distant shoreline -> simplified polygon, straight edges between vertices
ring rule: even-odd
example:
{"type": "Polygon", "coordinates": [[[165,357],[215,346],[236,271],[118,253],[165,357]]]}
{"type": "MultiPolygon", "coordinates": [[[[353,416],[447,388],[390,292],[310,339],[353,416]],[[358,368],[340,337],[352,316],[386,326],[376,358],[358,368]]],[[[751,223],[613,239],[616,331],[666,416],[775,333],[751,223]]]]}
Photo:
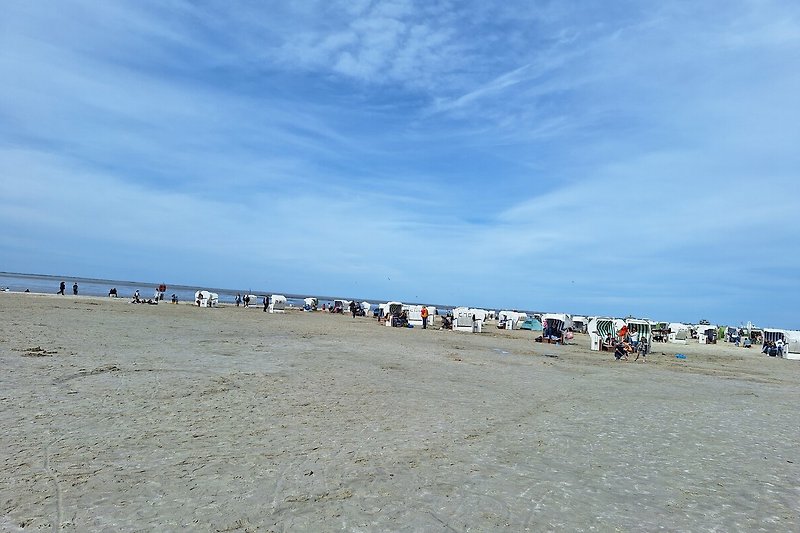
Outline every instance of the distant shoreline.
{"type": "MultiPolygon", "coordinates": [[[[239,293],[243,294],[248,293],[260,296],[275,294],[281,294],[292,300],[301,300],[307,297],[317,298],[321,301],[331,301],[339,299],[361,301],[368,301],[372,303],[381,303],[393,301],[393,299],[355,297],[351,296],[334,296],[303,293],[290,293],[274,290],[259,290],[236,288],[208,287],[201,284],[167,284],[168,292],[183,291],[193,293],[198,290],[207,290],[232,297],[239,293]]],[[[60,281],[69,281],[66,291],[71,295],[71,284],[75,282],[112,287],[126,286],[138,288],[141,292],[156,287],[166,281],[134,281],[84,277],[80,276],[9,272],[0,271],[0,277],[19,278],[33,280],[52,280],[56,288],[60,281]]],[[[452,309],[458,306],[447,304],[438,304],[430,302],[409,302],[402,302],[412,305],[427,305],[442,309],[452,309]]],[[[90,295],[104,296],[96,291],[90,295]]],[[[49,292],[41,291],[33,291],[43,294],[49,294],[49,292]]],[[[143,298],[148,296],[147,292],[142,292],[143,298]]],[[[24,290],[14,290],[11,292],[24,292],[24,290]]],[[[126,294],[119,297],[126,298],[126,294]]],[[[531,313],[534,311],[525,311],[531,313]]]]}

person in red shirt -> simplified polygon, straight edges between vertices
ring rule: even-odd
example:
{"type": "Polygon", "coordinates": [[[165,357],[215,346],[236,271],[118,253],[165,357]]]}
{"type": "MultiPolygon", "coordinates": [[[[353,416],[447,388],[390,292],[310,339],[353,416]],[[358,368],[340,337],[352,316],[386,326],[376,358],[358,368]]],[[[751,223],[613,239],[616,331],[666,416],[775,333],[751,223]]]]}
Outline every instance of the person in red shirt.
{"type": "Polygon", "coordinates": [[[427,307],[423,306],[421,310],[422,326],[423,330],[427,328],[427,322],[429,314],[427,307]]]}

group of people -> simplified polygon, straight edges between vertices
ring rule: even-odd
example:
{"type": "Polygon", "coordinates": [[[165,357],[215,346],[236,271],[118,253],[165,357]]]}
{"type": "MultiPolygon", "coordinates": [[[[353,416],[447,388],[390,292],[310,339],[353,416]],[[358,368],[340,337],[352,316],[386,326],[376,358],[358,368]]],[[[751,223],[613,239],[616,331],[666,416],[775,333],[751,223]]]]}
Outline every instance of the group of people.
{"type": "Polygon", "coordinates": [[[618,341],[614,347],[614,356],[617,361],[623,359],[627,361],[629,360],[628,354],[636,353],[635,362],[641,357],[644,363],[646,360],[647,351],[642,345],[638,345],[635,349],[630,343],[623,341],[618,341]]]}
{"type": "Polygon", "coordinates": [[[134,293],[132,298],[131,303],[140,304],[144,304],[157,305],[159,300],[157,295],[153,298],[145,300],[140,296],[140,292],[137,288],[134,293]]]}
{"type": "Polygon", "coordinates": [[[549,343],[559,344],[563,344],[564,337],[564,333],[556,324],[551,324],[546,320],[543,326],[543,331],[542,342],[549,343]]]}
{"type": "MultiPolygon", "coordinates": [[[[65,281],[61,281],[59,286],[59,290],[56,294],[65,295],[66,285],[65,281]]],[[[77,282],[75,282],[72,287],[73,291],[73,295],[78,295],[78,286],[77,282]]]]}
{"type": "MultiPolygon", "coordinates": [[[[155,304],[164,299],[164,293],[167,287],[163,284],[155,289],[153,298],[145,300],[141,298],[139,289],[136,289],[132,297],[132,303],[144,303],[155,304]]],[[[108,297],[113,298],[118,298],[118,291],[115,286],[108,291],[108,297]]],[[[66,284],[63,280],[59,286],[59,291],[56,293],[64,296],[66,288],[66,284]]],[[[79,288],[77,282],[75,282],[72,287],[73,295],[78,295],[79,288]]],[[[177,303],[178,299],[176,295],[172,293],[172,303],[177,303]]],[[[28,289],[26,292],[30,292],[28,289]]]]}
{"type": "MultiPolygon", "coordinates": [[[[384,324],[388,321],[391,326],[396,327],[411,327],[407,310],[403,309],[394,313],[385,312],[384,307],[378,307],[374,316],[377,318],[378,323],[384,324]]],[[[422,323],[422,329],[427,329],[428,321],[430,313],[426,306],[422,306],[420,312],[420,316],[422,323]]],[[[444,317],[441,329],[452,329],[452,317],[448,320],[444,317]]]]}
{"type": "Polygon", "coordinates": [[[384,321],[389,320],[392,327],[409,327],[408,312],[404,310],[398,313],[389,314],[385,317],[384,321]]]}
{"type": "Polygon", "coordinates": [[[365,316],[364,310],[362,306],[354,301],[350,301],[349,310],[353,318],[357,316],[365,316]]]}
{"type": "MultiPolygon", "coordinates": [[[[251,303],[252,297],[248,293],[243,296],[238,292],[235,298],[235,302],[236,308],[243,304],[243,307],[249,308],[251,303]]],[[[263,311],[267,313],[269,306],[270,298],[267,294],[262,297],[263,305],[263,311]]]]}
{"type": "Polygon", "coordinates": [[[762,353],[768,355],[772,357],[784,357],[784,350],[785,344],[782,338],[777,339],[779,340],[774,341],[770,340],[764,341],[762,348],[762,353]]]}
{"type": "Polygon", "coordinates": [[[736,347],[742,346],[747,348],[751,347],[753,342],[750,336],[745,333],[744,329],[740,328],[736,330],[731,330],[729,327],[729,331],[727,335],[727,341],[733,343],[736,347]]]}
{"type": "Polygon", "coordinates": [[[442,317],[442,324],[441,329],[447,329],[452,330],[453,328],[453,315],[449,313],[442,317]]]}
{"type": "MultiPolygon", "coordinates": [[[[131,303],[139,303],[158,304],[159,301],[163,301],[164,297],[164,292],[160,287],[155,290],[153,298],[145,300],[140,296],[140,292],[137,288],[132,296],[132,300],[131,303]]],[[[113,298],[119,297],[117,287],[112,287],[108,293],[108,297],[113,298]]],[[[174,305],[178,303],[178,297],[174,292],[171,296],[171,301],[174,305]]]]}
{"type": "Polygon", "coordinates": [[[382,325],[386,325],[387,321],[392,327],[408,327],[408,314],[406,310],[402,310],[394,313],[387,312],[381,307],[376,309],[376,313],[377,322],[382,325]]]}
{"type": "Polygon", "coordinates": [[[235,304],[237,308],[241,305],[246,308],[250,307],[251,297],[248,293],[243,296],[238,292],[235,298],[235,304]]]}
{"type": "Polygon", "coordinates": [[[603,342],[602,349],[610,351],[613,350],[615,359],[618,361],[622,359],[629,360],[628,355],[636,353],[635,362],[641,357],[645,363],[648,350],[647,339],[641,338],[639,331],[634,328],[630,328],[625,324],[618,333],[616,338],[609,332],[603,342]]]}

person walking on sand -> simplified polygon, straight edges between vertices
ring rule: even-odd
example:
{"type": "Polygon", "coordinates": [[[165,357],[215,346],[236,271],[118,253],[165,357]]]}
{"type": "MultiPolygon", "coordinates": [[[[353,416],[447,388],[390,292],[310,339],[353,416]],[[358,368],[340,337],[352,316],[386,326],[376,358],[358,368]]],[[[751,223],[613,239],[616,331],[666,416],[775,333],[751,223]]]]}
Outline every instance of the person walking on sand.
{"type": "Polygon", "coordinates": [[[241,296],[238,292],[235,299],[236,308],[237,307],[239,307],[241,302],[241,296]]]}
{"type": "Polygon", "coordinates": [[[59,294],[64,295],[65,293],[66,284],[63,280],[60,284],[59,289],[60,290],[56,293],[59,294]]]}
{"type": "Polygon", "coordinates": [[[263,312],[268,312],[269,300],[270,299],[268,295],[265,295],[263,298],[263,312]]]}
{"type": "Polygon", "coordinates": [[[422,329],[426,329],[427,328],[427,324],[429,313],[427,307],[423,305],[422,310],[421,308],[422,329]]]}
{"type": "Polygon", "coordinates": [[[78,285],[76,281],[73,285],[73,295],[78,295],[78,285]]]}

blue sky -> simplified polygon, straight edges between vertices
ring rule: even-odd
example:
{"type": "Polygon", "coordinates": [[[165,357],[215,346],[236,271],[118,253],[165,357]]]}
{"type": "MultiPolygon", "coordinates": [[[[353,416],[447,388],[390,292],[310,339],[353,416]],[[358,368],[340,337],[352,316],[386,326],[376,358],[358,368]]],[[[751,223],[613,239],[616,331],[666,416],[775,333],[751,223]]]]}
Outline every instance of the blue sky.
{"type": "Polygon", "coordinates": [[[178,283],[492,307],[736,324],[750,320],[765,326],[800,328],[800,198],[797,194],[800,164],[800,3],[788,1],[628,2],[457,1],[150,2],[10,1],[0,19],[0,194],[0,270],[178,283]]]}

